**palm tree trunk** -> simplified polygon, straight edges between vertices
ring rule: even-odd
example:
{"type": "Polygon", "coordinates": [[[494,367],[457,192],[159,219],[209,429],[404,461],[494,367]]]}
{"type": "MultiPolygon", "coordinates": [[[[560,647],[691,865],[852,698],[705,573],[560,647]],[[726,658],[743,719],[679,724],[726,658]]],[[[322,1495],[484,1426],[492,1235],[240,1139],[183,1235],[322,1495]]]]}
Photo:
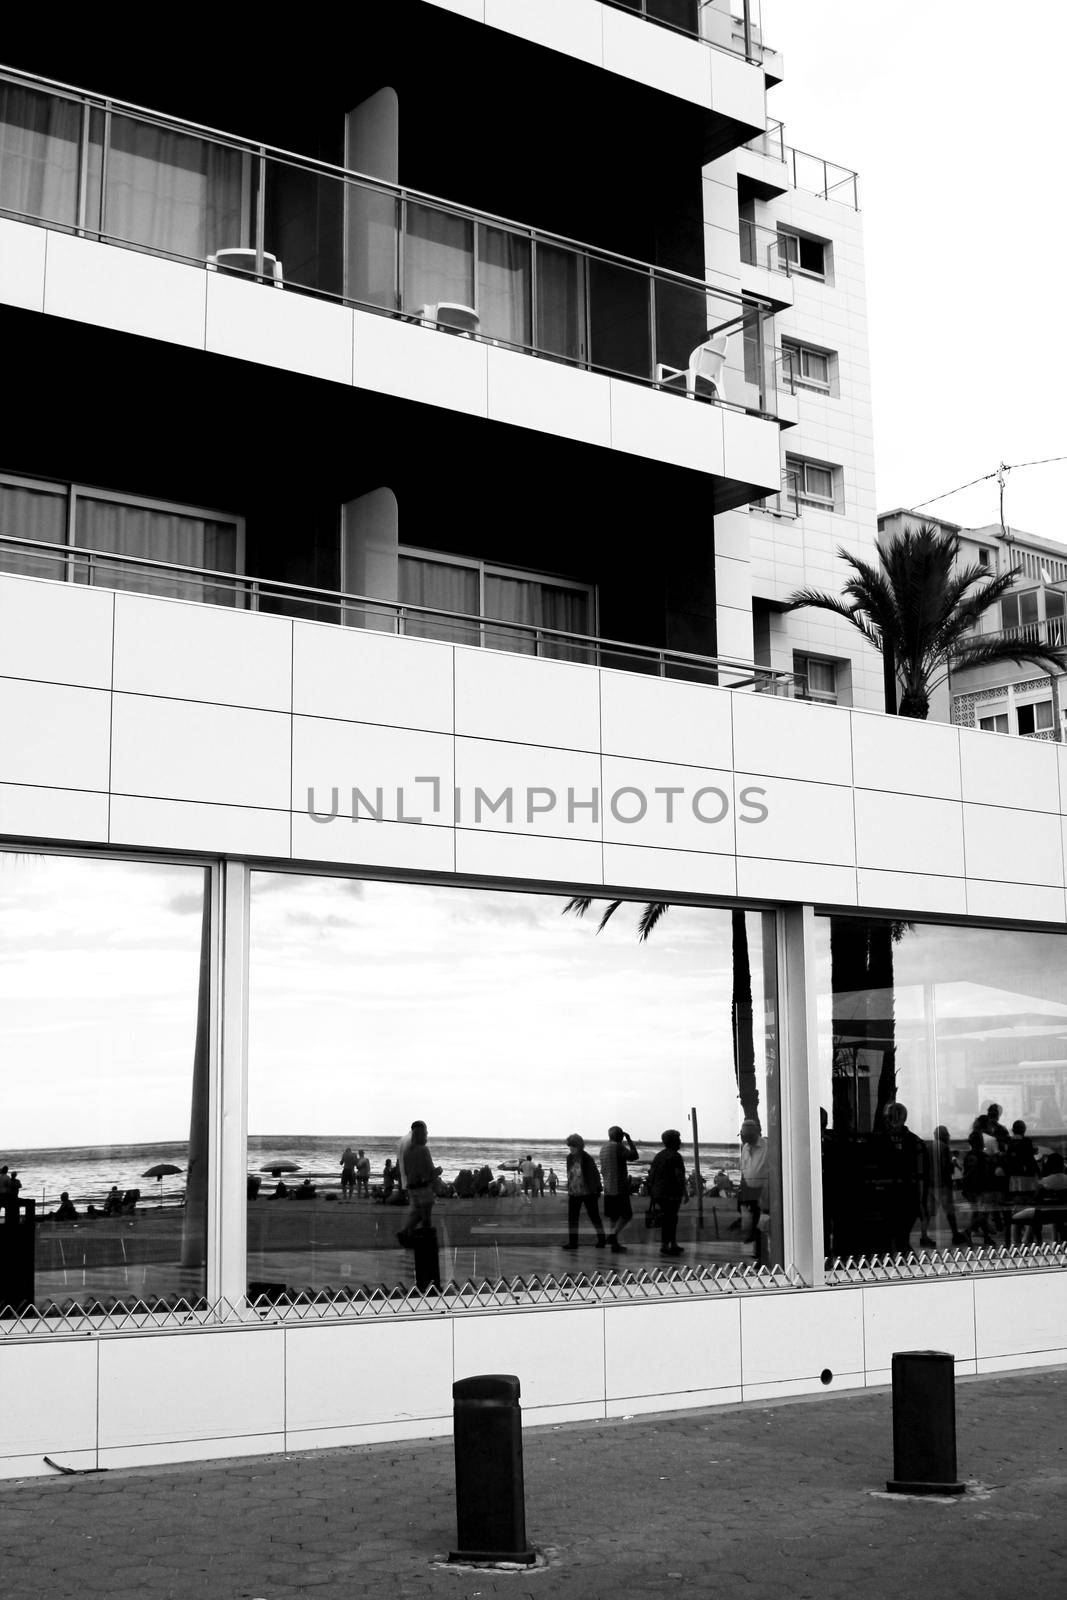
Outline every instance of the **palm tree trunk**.
{"type": "Polygon", "coordinates": [[[744,911],[735,910],[731,912],[733,989],[732,996],[732,1022],[735,1077],[744,1118],[758,1118],[759,1094],[756,1077],[751,970],[746,923],[744,911]]]}
{"type": "Polygon", "coordinates": [[[892,644],[883,634],[882,642],[884,695],[885,701],[885,711],[889,714],[897,714],[898,710],[897,697],[897,685],[895,655],[892,644]]]}

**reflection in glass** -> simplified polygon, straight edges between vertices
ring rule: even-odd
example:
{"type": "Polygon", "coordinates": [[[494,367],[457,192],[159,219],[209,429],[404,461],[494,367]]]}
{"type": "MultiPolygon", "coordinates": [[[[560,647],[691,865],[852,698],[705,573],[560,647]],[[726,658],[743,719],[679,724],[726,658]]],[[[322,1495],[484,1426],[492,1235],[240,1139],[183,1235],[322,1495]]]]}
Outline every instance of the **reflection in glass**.
{"type": "Polygon", "coordinates": [[[80,135],[83,110],[77,103],[10,84],[0,83],[0,211],[59,225],[73,226],[76,221],[80,135]]]}
{"type": "MultiPolygon", "coordinates": [[[[19,1175],[21,1200],[35,1200],[37,1215],[34,1301],[38,1308],[80,1309],[199,1299],[205,1290],[209,1033],[209,909],[204,868],[0,853],[0,924],[6,932],[0,978],[0,1050],[5,1066],[1,1164],[19,1175]]],[[[12,1298],[0,1281],[0,1311],[12,1298]]]]}
{"type": "Polygon", "coordinates": [[[406,232],[404,242],[404,308],[414,314],[424,307],[446,302],[474,307],[473,223],[464,217],[450,214],[438,208],[409,203],[406,209],[406,232]]]}
{"type": "Polygon", "coordinates": [[[1067,980],[1063,935],[849,917],[817,918],[820,941],[820,1060],[823,1079],[823,1206],[826,1255],[833,1257],[894,1254],[924,1249],[1047,1242],[1058,1236],[1065,1216],[1056,1199],[1067,1140],[1067,980]]]}
{"type": "MultiPolygon", "coordinates": [[[[166,127],[114,114],[110,119],[102,229],[108,237],[200,263],[220,249],[251,245],[252,216],[252,155],[166,127]]],[[[93,173],[100,174],[100,144],[107,137],[101,113],[93,114],[93,173]]]]}
{"type": "Polygon", "coordinates": [[[636,937],[637,907],[625,907],[597,934],[598,907],[587,920],[564,914],[558,897],[255,873],[252,888],[248,1261],[250,1293],[280,1297],[306,1291],[352,1295],[413,1285],[414,1258],[397,1238],[410,1224],[394,1171],[400,1139],[417,1119],[425,1122],[433,1166],[440,1167],[432,1215],[443,1285],[626,1268],[662,1268],[660,1231],[644,1225],[649,1199],[638,1191],[665,1127],[679,1128],[691,1195],[680,1211],[678,1265],[701,1266],[781,1259],[773,918],[675,905],[645,943],[636,937]],[[577,1253],[560,1251],[567,1238],[567,1135],[578,1132],[603,1173],[601,1152],[613,1124],[632,1136],[640,1156],[631,1165],[633,1221],[621,1231],[621,1250],[598,1249],[591,1226],[581,1223],[577,1253]],[[739,1200],[741,1110],[761,1116],[767,1151],[761,1193],[739,1200]],[[341,1185],[347,1149],[370,1160],[369,1195],[346,1198],[341,1185]],[[699,1122],[700,1193],[694,1181],[693,1108],[699,1122]]]}

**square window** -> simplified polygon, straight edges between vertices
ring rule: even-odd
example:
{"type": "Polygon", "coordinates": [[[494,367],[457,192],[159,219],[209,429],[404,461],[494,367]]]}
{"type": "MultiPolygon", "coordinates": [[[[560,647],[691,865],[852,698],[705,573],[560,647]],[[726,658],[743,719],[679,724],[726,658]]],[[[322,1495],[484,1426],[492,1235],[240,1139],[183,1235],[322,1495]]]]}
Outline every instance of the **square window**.
{"type": "Polygon", "coordinates": [[[979,728],[984,731],[1008,734],[1008,718],[1006,713],[998,713],[979,718],[979,728]]]}

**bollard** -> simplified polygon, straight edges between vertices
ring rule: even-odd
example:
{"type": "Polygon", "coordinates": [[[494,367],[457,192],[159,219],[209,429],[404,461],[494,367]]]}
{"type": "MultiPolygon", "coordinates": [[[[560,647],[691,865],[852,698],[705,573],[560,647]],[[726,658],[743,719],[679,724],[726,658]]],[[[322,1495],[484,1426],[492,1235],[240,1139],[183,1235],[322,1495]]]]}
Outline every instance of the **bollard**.
{"type": "Polygon", "coordinates": [[[449,1553],[449,1562],[481,1561],[532,1564],[537,1556],[526,1540],[519,1378],[512,1375],[483,1375],[456,1381],[453,1386],[458,1549],[449,1553]]]}
{"type": "Polygon", "coordinates": [[[886,1483],[889,1492],[929,1495],[963,1494],[966,1485],[957,1480],[954,1381],[954,1357],[949,1353],[934,1351],[911,1351],[892,1354],[894,1478],[886,1483]]]}
{"type": "Polygon", "coordinates": [[[36,1203],[34,1199],[21,1199],[16,1195],[0,1199],[0,1316],[19,1316],[28,1310],[35,1300],[36,1203]]]}
{"type": "Polygon", "coordinates": [[[415,1231],[412,1242],[414,1257],[416,1287],[421,1291],[432,1289],[441,1290],[439,1258],[438,1236],[435,1228],[420,1228],[415,1231]]]}

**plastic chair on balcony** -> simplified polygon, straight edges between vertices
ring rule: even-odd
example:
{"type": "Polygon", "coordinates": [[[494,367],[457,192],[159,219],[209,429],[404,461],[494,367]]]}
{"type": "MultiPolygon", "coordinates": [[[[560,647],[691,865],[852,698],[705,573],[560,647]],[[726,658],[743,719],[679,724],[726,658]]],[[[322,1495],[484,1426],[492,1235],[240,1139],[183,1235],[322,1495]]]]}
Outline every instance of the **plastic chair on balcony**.
{"type": "Polygon", "coordinates": [[[265,251],[262,257],[263,265],[262,274],[257,273],[256,249],[244,247],[225,247],[206,257],[207,270],[272,280],[274,287],[281,290],[284,286],[282,263],[272,254],[265,251]]]}
{"type": "Polygon", "coordinates": [[[720,401],[724,398],[723,379],[728,343],[726,334],[705,340],[692,351],[686,368],[678,369],[658,362],[655,371],[655,384],[661,388],[683,377],[688,398],[696,398],[697,379],[701,379],[712,387],[716,399],[720,401]]]}
{"type": "Polygon", "coordinates": [[[480,331],[480,317],[474,308],[460,303],[450,302],[439,302],[423,305],[416,314],[417,318],[425,324],[461,334],[467,337],[472,337],[480,331]]]}

